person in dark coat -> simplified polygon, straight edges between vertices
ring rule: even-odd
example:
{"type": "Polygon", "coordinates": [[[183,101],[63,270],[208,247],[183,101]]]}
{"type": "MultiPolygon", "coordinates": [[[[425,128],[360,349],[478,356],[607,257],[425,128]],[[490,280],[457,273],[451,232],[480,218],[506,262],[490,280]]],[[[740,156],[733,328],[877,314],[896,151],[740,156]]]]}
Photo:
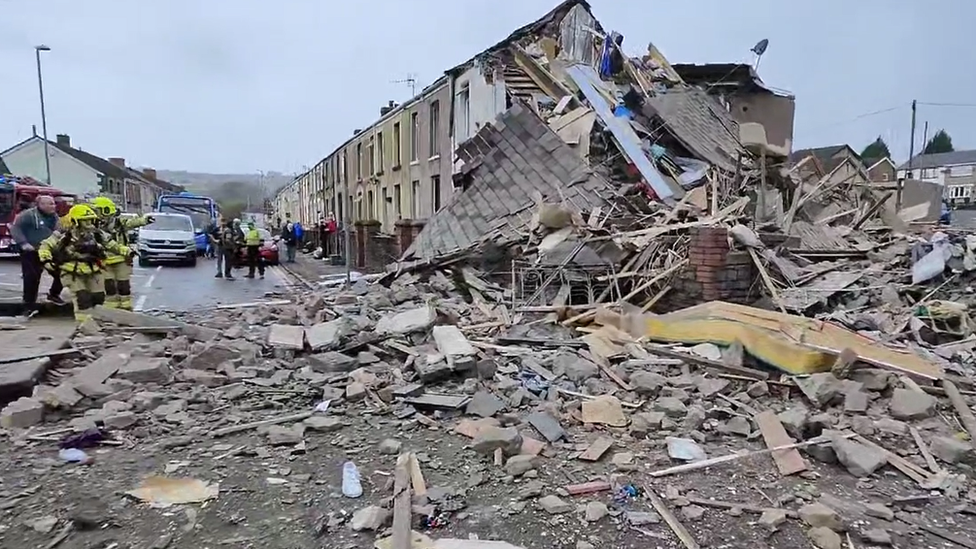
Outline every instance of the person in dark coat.
{"type": "MultiPolygon", "coordinates": [[[[31,312],[37,310],[37,300],[43,269],[38,254],[39,244],[60,229],[60,220],[56,211],[56,204],[53,197],[41,195],[37,198],[35,206],[20,212],[15,218],[10,226],[11,235],[19,249],[22,269],[24,306],[31,312]]],[[[52,284],[47,297],[49,302],[60,305],[65,303],[60,296],[63,286],[59,275],[54,272],[52,284]]]]}

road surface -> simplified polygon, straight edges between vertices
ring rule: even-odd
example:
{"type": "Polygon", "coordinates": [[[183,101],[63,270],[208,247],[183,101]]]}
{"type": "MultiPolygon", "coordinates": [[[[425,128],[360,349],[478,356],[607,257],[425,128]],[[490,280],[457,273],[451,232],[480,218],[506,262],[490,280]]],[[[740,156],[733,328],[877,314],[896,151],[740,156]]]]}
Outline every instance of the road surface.
{"type": "MultiPolygon", "coordinates": [[[[235,270],[236,279],[231,281],[214,278],[216,267],[214,260],[201,259],[195,268],[162,265],[147,267],[135,266],[132,281],[134,311],[160,310],[167,311],[184,311],[211,308],[218,305],[226,305],[266,300],[269,294],[285,294],[297,283],[291,275],[280,266],[269,267],[265,279],[245,279],[246,269],[235,270]]],[[[0,263],[0,299],[21,298],[21,285],[20,263],[14,258],[1,258],[0,263]]],[[[43,276],[41,296],[45,295],[51,281],[49,277],[43,276]]],[[[70,298],[65,292],[64,299],[70,298]]]]}
{"type": "Polygon", "coordinates": [[[952,211],[952,221],[951,226],[957,228],[976,228],[976,210],[960,210],[962,209],[952,211]]]}

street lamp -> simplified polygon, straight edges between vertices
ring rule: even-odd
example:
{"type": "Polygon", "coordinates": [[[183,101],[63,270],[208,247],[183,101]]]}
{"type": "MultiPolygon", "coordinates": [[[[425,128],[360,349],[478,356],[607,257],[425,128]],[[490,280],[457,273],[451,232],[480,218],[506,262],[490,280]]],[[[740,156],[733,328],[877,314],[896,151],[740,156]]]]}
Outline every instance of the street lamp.
{"type": "Polygon", "coordinates": [[[41,66],[41,60],[40,56],[41,52],[46,52],[51,51],[51,48],[42,44],[35,47],[39,92],[42,121],[42,127],[44,143],[45,164],[46,172],[46,182],[49,187],[51,184],[51,176],[49,150],[49,146],[46,123],[46,117],[41,66]]]}

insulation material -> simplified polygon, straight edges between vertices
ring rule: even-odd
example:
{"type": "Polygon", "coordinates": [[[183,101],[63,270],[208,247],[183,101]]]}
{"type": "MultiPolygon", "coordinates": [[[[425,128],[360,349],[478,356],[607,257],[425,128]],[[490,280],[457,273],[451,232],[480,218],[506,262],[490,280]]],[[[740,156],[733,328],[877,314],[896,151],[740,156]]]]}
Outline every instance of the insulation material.
{"type": "Polygon", "coordinates": [[[749,354],[766,363],[788,373],[796,375],[829,371],[839,354],[846,349],[853,351],[860,361],[879,367],[932,380],[941,379],[943,374],[940,365],[908,351],[897,350],[833,324],[812,319],[723,302],[711,302],[671,313],[646,318],[645,337],[655,341],[689,344],[710,343],[727,346],[738,340],[749,354]]]}

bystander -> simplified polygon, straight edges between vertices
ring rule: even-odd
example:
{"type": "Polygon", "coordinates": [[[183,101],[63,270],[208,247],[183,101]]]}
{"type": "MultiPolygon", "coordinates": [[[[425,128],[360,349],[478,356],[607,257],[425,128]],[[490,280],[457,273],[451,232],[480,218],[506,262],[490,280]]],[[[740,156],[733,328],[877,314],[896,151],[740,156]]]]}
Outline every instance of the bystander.
{"type": "MultiPolygon", "coordinates": [[[[41,242],[60,229],[59,221],[54,197],[42,195],[37,198],[35,206],[25,210],[17,215],[10,227],[12,236],[20,251],[23,283],[23,300],[26,308],[31,311],[37,310],[37,301],[43,269],[38,253],[38,248],[41,242]]],[[[63,287],[59,274],[54,274],[52,284],[48,294],[48,301],[59,305],[64,303],[60,296],[63,287]]]]}

